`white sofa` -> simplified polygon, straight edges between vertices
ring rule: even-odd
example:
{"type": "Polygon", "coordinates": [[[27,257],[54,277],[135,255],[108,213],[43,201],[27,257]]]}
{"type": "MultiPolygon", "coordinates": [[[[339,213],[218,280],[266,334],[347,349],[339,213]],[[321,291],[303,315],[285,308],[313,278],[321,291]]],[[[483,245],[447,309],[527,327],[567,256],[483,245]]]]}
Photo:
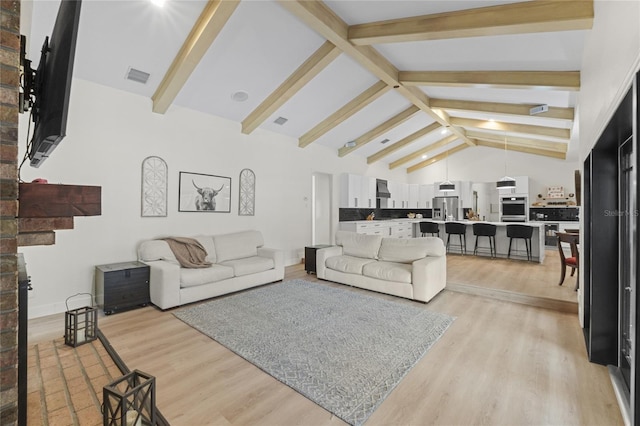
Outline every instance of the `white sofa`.
{"type": "Polygon", "coordinates": [[[419,301],[427,302],[446,287],[446,252],[444,244],[440,238],[434,237],[402,239],[363,234],[347,231],[338,231],[336,235],[336,246],[320,249],[316,253],[316,273],[318,278],[419,301]]]}
{"type": "Polygon", "coordinates": [[[143,241],[138,248],[138,259],[150,266],[150,298],[152,303],[163,310],[177,306],[281,280],[284,276],[284,263],[282,251],[264,247],[263,235],[258,231],[251,230],[227,234],[208,236],[193,236],[205,249],[207,253],[206,260],[212,265],[205,268],[182,268],[166,241],[160,239],[143,241]]]}

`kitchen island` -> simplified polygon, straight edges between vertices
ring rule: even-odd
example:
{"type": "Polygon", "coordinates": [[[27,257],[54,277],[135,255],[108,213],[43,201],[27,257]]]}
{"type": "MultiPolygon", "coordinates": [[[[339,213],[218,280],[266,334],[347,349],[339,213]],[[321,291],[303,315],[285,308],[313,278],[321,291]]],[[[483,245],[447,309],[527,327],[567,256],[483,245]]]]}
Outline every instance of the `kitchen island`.
{"type": "MultiPolygon", "coordinates": [[[[439,223],[440,237],[446,244],[447,236],[445,229],[445,221],[428,219],[395,219],[366,221],[350,221],[340,222],[340,229],[366,234],[388,236],[398,238],[413,238],[421,236],[419,225],[420,221],[429,221],[439,223]]],[[[467,255],[473,255],[475,240],[472,224],[477,223],[489,223],[497,226],[496,235],[496,257],[507,258],[509,245],[509,239],[506,233],[506,226],[515,223],[505,222],[493,222],[461,220],[456,222],[466,224],[466,249],[467,255]]],[[[540,263],[544,262],[545,250],[545,240],[544,223],[535,222],[520,223],[533,228],[531,243],[532,260],[540,263]]],[[[527,260],[525,241],[521,239],[513,239],[510,258],[521,260],[527,260]]],[[[478,255],[490,257],[489,244],[488,239],[483,237],[478,240],[478,255]]],[[[453,246],[459,244],[458,235],[451,237],[450,253],[460,253],[459,247],[453,246]]]]}

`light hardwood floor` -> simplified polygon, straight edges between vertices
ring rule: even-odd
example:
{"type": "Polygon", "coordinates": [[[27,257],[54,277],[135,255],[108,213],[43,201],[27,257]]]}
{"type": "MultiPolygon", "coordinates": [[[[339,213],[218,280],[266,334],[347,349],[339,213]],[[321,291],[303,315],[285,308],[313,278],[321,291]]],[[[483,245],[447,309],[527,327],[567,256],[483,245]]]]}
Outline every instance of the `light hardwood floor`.
{"type": "MultiPolygon", "coordinates": [[[[445,290],[427,305],[385,295],[377,296],[455,316],[456,320],[444,335],[415,366],[367,421],[368,425],[621,425],[622,421],[606,368],[588,362],[582,333],[576,315],[445,290]]],[[[175,318],[170,311],[162,312],[152,306],[99,319],[100,327],[129,367],[157,376],[157,405],[172,425],[328,425],[345,423],[217,343],[175,318]]],[[[315,276],[306,275],[301,264],[287,268],[286,279],[302,278],[317,281],[315,276]]],[[[46,338],[54,331],[42,319],[38,325],[42,332],[32,331],[30,339],[46,338]]],[[[365,291],[321,281],[325,284],[351,291],[365,291]]],[[[450,263],[465,263],[475,259],[466,257],[450,263]]]]}
{"type": "Polygon", "coordinates": [[[487,288],[506,291],[524,295],[555,300],[577,304],[577,294],[575,290],[577,274],[571,277],[569,270],[562,286],[558,285],[561,271],[559,255],[557,249],[547,249],[543,263],[497,258],[493,259],[486,257],[468,255],[464,256],[452,254],[447,255],[447,282],[453,284],[472,285],[487,288]]]}

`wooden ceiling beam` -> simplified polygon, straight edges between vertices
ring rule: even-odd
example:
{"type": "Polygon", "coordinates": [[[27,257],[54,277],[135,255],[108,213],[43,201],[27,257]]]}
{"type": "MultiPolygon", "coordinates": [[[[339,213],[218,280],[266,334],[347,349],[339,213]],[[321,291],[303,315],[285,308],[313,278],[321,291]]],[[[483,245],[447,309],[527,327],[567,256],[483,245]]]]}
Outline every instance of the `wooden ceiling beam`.
{"type": "Polygon", "coordinates": [[[373,85],[317,125],[299,138],[299,147],[305,147],[335,127],[390,90],[390,87],[382,81],[379,81],[373,85]]]}
{"type": "Polygon", "coordinates": [[[342,157],[365,145],[383,134],[401,124],[420,111],[418,107],[413,105],[400,113],[355,139],[355,146],[351,147],[341,147],[338,151],[338,155],[342,157]]]}
{"type": "Polygon", "coordinates": [[[399,71],[399,79],[404,86],[434,86],[457,87],[504,88],[557,90],[576,91],[580,89],[580,71],[575,71],[399,71]]]}
{"type": "MultiPolygon", "coordinates": [[[[428,97],[418,87],[404,87],[398,79],[399,71],[392,63],[371,46],[356,46],[348,40],[348,25],[336,14],[321,1],[301,0],[278,0],[279,4],[311,28],[331,42],[379,79],[395,89],[408,100],[443,126],[451,126],[448,122],[430,108],[428,97]]],[[[468,144],[473,146],[473,141],[466,137],[463,130],[452,127],[449,129],[468,144]]]]}
{"type": "MultiPolygon", "coordinates": [[[[514,104],[508,103],[486,102],[430,98],[430,105],[433,109],[438,108],[446,110],[452,110],[478,112],[492,114],[500,114],[526,116],[531,116],[530,112],[531,108],[538,106],[540,104],[514,104]]],[[[548,111],[536,114],[535,117],[558,119],[574,121],[574,108],[548,107],[548,111]]]]}
{"type": "Polygon", "coordinates": [[[367,158],[367,163],[371,164],[382,159],[383,158],[404,147],[424,136],[442,127],[439,123],[435,122],[427,126],[422,128],[417,131],[394,143],[372,155],[367,158]]]}
{"type": "Polygon", "coordinates": [[[409,167],[407,169],[407,173],[410,173],[431,165],[439,161],[444,160],[449,156],[450,156],[471,146],[467,144],[460,144],[455,147],[441,153],[409,167]]]}
{"type": "MultiPolygon", "coordinates": [[[[562,152],[524,146],[512,144],[507,144],[507,150],[548,157],[560,159],[566,159],[566,152],[562,152]]],[[[504,143],[488,141],[486,140],[478,140],[476,145],[487,147],[504,150],[505,147],[504,143]]]]}
{"type": "Polygon", "coordinates": [[[472,37],[534,33],[540,32],[582,30],[592,28],[594,16],[593,0],[585,1],[552,1],[533,1],[455,11],[443,13],[374,22],[350,26],[348,30],[349,40],[356,45],[363,45],[472,37]]]}
{"type": "Polygon", "coordinates": [[[241,0],[209,0],[182,46],[152,97],[153,104],[152,111],[161,114],[165,113],[203,57],[239,4],[241,0]]]}
{"type": "MultiPolygon", "coordinates": [[[[514,145],[525,147],[537,148],[545,150],[566,153],[568,148],[568,144],[563,142],[555,142],[544,140],[521,137],[516,137],[509,135],[506,138],[507,146],[514,145]]],[[[501,144],[504,146],[505,142],[505,138],[503,134],[474,131],[468,131],[466,135],[479,141],[496,142],[501,144]]]]}
{"type": "Polygon", "coordinates": [[[343,52],[332,43],[327,41],[299,67],[274,91],[255,109],[242,121],[242,133],[248,134],[252,132],[275,112],[279,108],[289,100],[301,89],[343,52]]]}
{"type": "Polygon", "coordinates": [[[530,134],[540,136],[546,136],[565,139],[570,139],[570,129],[562,128],[540,126],[511,123],[506,123],[502,122],[461,118],[454,117],[450,119],[452,124],[466,128],[470,127],[496,131],[530,134]]]}
{"type": "Polygon", "coordinates": [[[391,170],[396,168],[406,163],[417,159],[421,157],[431,151],[438,148],[445,146],[454,141],[458,139],[456,135],[451,135],[425,147],[420,149],[397,160],[390,163],[388,168],[391,170]]]}

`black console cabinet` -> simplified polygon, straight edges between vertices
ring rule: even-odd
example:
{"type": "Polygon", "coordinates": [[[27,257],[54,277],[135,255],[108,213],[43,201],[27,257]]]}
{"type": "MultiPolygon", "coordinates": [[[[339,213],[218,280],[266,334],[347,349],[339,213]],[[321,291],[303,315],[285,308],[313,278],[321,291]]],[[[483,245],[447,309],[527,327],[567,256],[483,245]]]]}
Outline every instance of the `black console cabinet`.
{"type": "Polygon", "coordinates": [[[316,274],[316,251],[323,248],[332,247],[329,245],[316,245],[314,246],[309,246],[305,247],[305,272],[310,273],[316,274]]]}
{"type": "Polygon", "coordinates": [[[150,271],[148,265],[137,261],[102,265],[96,266],[95,272],[96,292],[96,303],[103,308],[104,312],[108,315],[115,312],[127,310],[141,306],[145,306],[150,303],[149,284],[149,277],[150,271]]]}

